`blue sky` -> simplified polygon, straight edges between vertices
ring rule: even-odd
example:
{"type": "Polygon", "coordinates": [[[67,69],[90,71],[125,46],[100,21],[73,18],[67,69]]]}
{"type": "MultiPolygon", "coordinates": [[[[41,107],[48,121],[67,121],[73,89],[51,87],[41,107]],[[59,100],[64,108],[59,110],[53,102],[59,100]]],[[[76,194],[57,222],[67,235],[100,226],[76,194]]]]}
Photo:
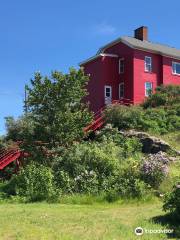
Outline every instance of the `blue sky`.
{"type": "Polygon", "coordinates": [[[125,35],[132,36],[134,29],[142,25],[148,26],[149,30],[149,39],[155,42],[164,43],[176,47],[180,49],[180,13],[179,15],[180,4],[180,0],[167,1],[169,0],[150,0],[152,1],[132,0],[123,1],[119,0],[93,0],[89,1],[81,0],[30,0],[17,0],[13,1],[8,0],[4,1],[0,0],[0,5],[0,57],[0,134],[5,134],[4,119],[5,116],[12,116],[16,117],[22,114],[24,86],[32,78],[35,71],[41,71],[42,74],[48,74],[53,70],[59,70],[67,73],[69,66],[78,67],[79,62],[95,54],[99,47],[120,36],[125,35]]]}

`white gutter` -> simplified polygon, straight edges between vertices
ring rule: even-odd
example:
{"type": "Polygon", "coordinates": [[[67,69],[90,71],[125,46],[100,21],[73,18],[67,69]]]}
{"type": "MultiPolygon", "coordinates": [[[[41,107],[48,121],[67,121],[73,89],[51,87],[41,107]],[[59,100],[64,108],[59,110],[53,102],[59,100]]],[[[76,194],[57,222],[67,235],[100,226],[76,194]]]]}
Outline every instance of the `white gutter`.
{"type": "Polygon", "coordinates": [[[114,54],[111,54],[101,53],[99,54],[94,56],[86,60],[79,63],[80,66],[85,64],[96,59],[100,57],[114,57],[118,58],[118,55],[114,54]]]}

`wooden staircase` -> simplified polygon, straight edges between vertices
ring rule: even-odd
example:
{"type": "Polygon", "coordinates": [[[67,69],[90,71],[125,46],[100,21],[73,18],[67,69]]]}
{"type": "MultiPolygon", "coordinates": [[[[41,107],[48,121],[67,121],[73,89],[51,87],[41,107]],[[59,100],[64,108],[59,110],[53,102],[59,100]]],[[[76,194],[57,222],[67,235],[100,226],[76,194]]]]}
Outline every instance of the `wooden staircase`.
{"type": "MultiPolygon", "coordinates": [[[[93,122],[88,125],[88,126],[84,128],[84,132],[87,133],[90,131],[94,132],[99,129],[100,129],[104,126],[105,122],[105,119],[103,115],[103,112],[107,106],[105,106],[104,106],[94,114],[94,118],[93,122]]],[[[121,100],[113,100],[111,104],[109,105],[108,106],[117,105],[117,104],[129,106],[133,104],[133,102],[129,99],[123,99],[121,100]]]]}
{"type": "Polygon", "coordinates": [[[6,166],[15,161],[19,161],[19,159],[23,156],[24,156],[23,152],[20,151],[20,149],[10,149],[12,150],[7,150],[0,152],[0,170],[3,170],[6,166]]]}

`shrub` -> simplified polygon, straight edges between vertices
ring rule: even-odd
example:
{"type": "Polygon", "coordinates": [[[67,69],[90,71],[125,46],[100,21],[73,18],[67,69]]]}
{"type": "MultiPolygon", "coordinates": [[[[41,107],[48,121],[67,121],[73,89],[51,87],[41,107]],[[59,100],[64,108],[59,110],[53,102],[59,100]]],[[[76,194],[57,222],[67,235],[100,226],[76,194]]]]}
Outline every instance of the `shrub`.
{"type": "Polygon", "coordinates": [[[54,171],[57,172],[59,171],[56,169],[63,170],[69,173],[70,176],[74,178],[86,170],[89,171],[93,170],[94,171],[99,175],[103,175],[107,176],[110,175],[117,166],[119,161],[118,160],[119,156],[121,156],[121,149],[118,148],[113,142],[109,142],[108,148],[104,143],[82,142],[84,143],[79,144],[75,144],[70,148],[66,150],[62,156],[57,158],[57,162],[55,166],[54,167],[54,171]]]}
{"type": "Polygon", "coordinates": [[[172,105],[180,102],[180,86],[178,85],[161,85],[156,88],[156,93],[151,95],[151,96],[147,98],[143,104],[143,107],[146,108],[152,107],[165,106],[165,105],[168,106],[168,105],[170,106],[172,105]]]}
{"type": "Polygon", "coordinates": [[[19,196],[23,196],[27,198],[29,202],[30,201],[39,201],[51,199],[55,195],[55,191],[53,181],[53,175],[51,169],[42,165],[31,164],[26,167],[26,168],[21,170],[20,174],[13,180],[15,180],[16,192],[19,196]]]}
{"type": "Polygon", "coordinates": [[[15,177],[13,177],[8,181],[4,182],[4,183],[1,188],[2,192],[6,193],[8,197],[9,196],[16,195],[16,181],[15,177]]]}
{"type": "Polygon", "coordinates": [[[139,154],[142,150],[142,143],[140,143],[139,139],[135,138],[136,137],[128,138],[129,137],[125,138],[125,136],[123,140],[120,144],[124,158],[134,157],[132,158],[134,158],[139,155],[139,154]]]}
{"type": "Polygon", "coordinates": [[[118,192],[120,196],[130,198],[128,197],[132,198],[136,197],[137,198],[142,198],[148,191],[148,185],[140,179],[139,163],[131,159],[129,159],[129,160],[124,167],[122,167],[114,179],[113,189],[114,189],[118,192]]]}
{"type": "Polygon", "coordinates": [[[140,128],[141,126],[141,118],[143,114],[142,108],[134,106],[131,107],[119,105],[115,106],[112,105],[106,109],[104,113],[105,115],[106,122],[112,124],[114,128],[115,127],[117,127],[119,129],[130,129],[136,127],[136,128],[140,128]]]}
{"type": "Polygon", "coordinates": [[[105,195],[105,199],[106,201],[112,203],[110,202],[114,202],[117,201],[120,197],[119,193],[115,190],[114,189],[109,189],[106,193],[105,195]]]}
{"type": "Polygon", "coordinates": [[[180,185],[175,185],[171,193],[166,194],[166,197],[165,198],[163,207],[164,211],[168,211],[173,214],[174,214],[175,217],[179,220],[180,220],[180,185]]]}
{"type": "Polygon", "coordinates": [[[178,111],[180,112],[180,110],[178,109],[170,109],[172,110],[168,110],[167,113],[167,127],[168,131],[180,130],[180,114],[179,115],[178,111]]]}
{"type": "Polygon", "coordinates": [[[85,170],[85,171],[80,173],[79,175],[74,178],[75,184],[75,192],[79,193],[92,194],[97,194],[99,189],[99,184],[98,180],[97,175],[93,170],[89,171],[85,170]]]}
{"type": "Polygon", "coordinates": [[[167,175],[168,173],[168,165],[167,167],[168,162],[167,158],[161,153],[156,153],[158,154],[149,154],[149,156],[148,157],[144,159],[141,169],[141,177],[146,183],[155,188],[158,188],[161,183],[167,175]]]}
{"type": "Polygon", "coordinates": [[[142,145],[139,140],[140,139],[134,138],[136,137],[132,138],[125,137],[119,132],[117,128],[113,128],[111,124],[107,124],[102,130],[97,132],[96,135],[95,140],[102,143],[104,142],[104,144],[108,144],[108,142],[112,142],[116,144],[117,146],[121,148],[121,153],[124,158],[126,158],[137,155],[142,149],[142,145]]]}
{"type": "Polygon", "coordinates": [[[157,133],[161,133],[162,134],[167,133],[168,129],[167,128],[167,114],[165,110],[161,108],[154,108],[156,109],[151,108],[146,110],[145,109],[142,121],[142,130],[149,131],[157,133]]]}
{"type": "Polygon", "coordinates": [[[120,145],[124,139],[124,138],[120,133],[118,129],[118,128],[113,127],[112,124],[106,124],[101,130],[96,132],[95,139],[96,141],[100,142],[104,142],[111,141],[118,145],[120,145]]]}
{"type": "Polygon", "coordinates": [[[99,184],[96,173],[93,171],[92,170],[90,171],[85,170],[78,174],[77,175],[76,177],[70,177],[68,172],[63,171],[65,170],[58,171],[60,172],[55,173],[56,178],[55,176],[56,186],[61,190],[63,194],[71,194],[75,193],[86,194],[94,194],[98,193],[99,187],[98,183],[99,184]]]}
{"type": "MultiPolygon", "coordinates": [[[[133,157],[130,161],[134,161],[136,163],[139,159],[137,152],[141,150],[141,145],[138,140],[133,138],[131,139],[122,138],[122,137],[118,132],[113,142],[109,134],[102,136],[100,131],[95,142],[85,142],[78,144],[73,145],[73,146],[65,151],[61,156],[56,159],[56,163],[53,168],[54,173],[55,177],[56,186],[61,189],[65,193],[84,193],[93,194],[98,193],[102,191],[108,191],[113,188],[114,183],[117,176],[122,176],[124,169],[129,167],[128,158],[133,157]]],[[[116,130],[112,129],[111,130],[116,132],[116,130]]]]}
{"type": "Polygon", "coordinates": [[[171,106],[171,109],[175,111],[177,116],[180,116],[180,103],[176,104],[175,104],[171,106]]]}
{"type": "Polygon", "coordinates": [[[176,104],[171,107],[172,108],[168,107],[148,108],[143,110],[141,107],[131,106],[132,107],[122,106],[120,105],[108,107],[105,111],[105,118],[107,122],[108,123],[112,124],[112,126],[116,127],[119,129],[127,130],[129,129],[133,129],[152,132],[152,133],[163,134],[180,129],[180,116],[179,104],[176,104]]]}
{"type": "Polygon", "coordinates": [[[65,194],[70,194],[74,192],[75,187],[74,183],[74,179],[71,177],[70,177],[69,173],[65,171],[58,168],[57,167],[57,172],[54,172],[55,180],[55,184],[58,189],[61,189],[62,193],[65,194]]]}
{"type": "Polygon", "coordinates": [[[115,189],[119,194],[119,196],[129,198],[141,198],[145,196],[149,189],[148,185],[143,181],[138,178],[134,178],[136,177],[128,175],[120,176],[119,177],[117,180],[117,182],[115,185],[115,189]]]}

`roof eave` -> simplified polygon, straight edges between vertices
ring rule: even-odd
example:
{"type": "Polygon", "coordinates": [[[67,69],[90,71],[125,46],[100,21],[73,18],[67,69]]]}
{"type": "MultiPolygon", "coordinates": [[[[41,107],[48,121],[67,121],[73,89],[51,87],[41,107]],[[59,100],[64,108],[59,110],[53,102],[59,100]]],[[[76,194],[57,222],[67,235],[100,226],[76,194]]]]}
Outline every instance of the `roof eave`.
{"type": "Polygon", "coordinates": [[[103,57],[99,54],[97,55],[96,55],[87,59],[88,60],[85,60],[79,63],[79,66],[82,66],[87,63],[96,59],[100,57],[103,57]]]}

